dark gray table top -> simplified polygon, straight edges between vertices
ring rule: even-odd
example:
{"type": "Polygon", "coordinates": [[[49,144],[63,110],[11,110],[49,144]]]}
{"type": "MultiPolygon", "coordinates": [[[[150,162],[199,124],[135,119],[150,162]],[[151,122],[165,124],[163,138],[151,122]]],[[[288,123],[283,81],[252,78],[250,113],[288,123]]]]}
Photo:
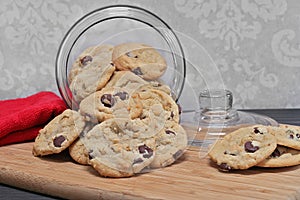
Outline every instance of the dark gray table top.
{"type": "MultiPolygon", "coordinates": [[[[300,109],[258,109],[254,110],[246,110],[252,112],[259,114],[262,114],[270,117],[274,119],[279,123],[283,123],[296,125],[300,125],[300,109]]],[[[47,200],[60,199],[53,197],[47,196],[40,194],[27,191],[9,186],[1,184],[0,185],[0,200],[19,200],[23,199],[30,200],[47,200]]]]}

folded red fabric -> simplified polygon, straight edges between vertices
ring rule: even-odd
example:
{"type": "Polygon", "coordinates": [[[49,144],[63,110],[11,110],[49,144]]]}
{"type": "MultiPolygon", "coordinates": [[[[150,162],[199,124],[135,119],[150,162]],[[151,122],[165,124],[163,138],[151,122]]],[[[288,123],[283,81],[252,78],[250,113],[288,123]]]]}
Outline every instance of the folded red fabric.
{"type": "Polygon", "coordinates": [[[23,130],[18,131],[10,133],[6,135],[0,139],[0,146],[2,146],[10,144],[24,142],[33,140],[38,134],[40,129],[41,129],[45,126],[41,125],[43,126],[39,126],[30,128],[23,130]]]}
{"type": "Polygon", "coordinates": [[[47,123],[56,116],[63,112],[67,107],[64,101],[58,96],[52,92],[41,92],[25,98],[21,98],[10,100],[0,100],[0,146],[20,142],[32,140],[37,136],[39,130],[47,123]]]}

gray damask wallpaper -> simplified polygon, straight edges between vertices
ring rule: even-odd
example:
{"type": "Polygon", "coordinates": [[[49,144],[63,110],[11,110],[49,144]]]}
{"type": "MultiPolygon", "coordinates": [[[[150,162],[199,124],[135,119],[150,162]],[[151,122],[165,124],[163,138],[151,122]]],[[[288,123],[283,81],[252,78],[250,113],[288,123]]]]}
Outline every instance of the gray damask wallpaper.
{"type": "Polygon", "coordinates": [[[216,69],[211,69],[207,66],[203,68],[197,59],[187,69],[187,85],[180,100],[186,109],[194,109],[196,101],[190,91],[196,94],[204,87],[203,83],[207,83],[206,78],[216,70],[221,76],[216,81],[233,92],[234,96],[234,103],[236,108],[300,108],[300,1],[294,0],[167,0],[133,0],[129,1],[123,0],[84,0],[0,0],[0,99],[7,99],[27,96],[42,90],[49,90],[58,93],[55,78],[55,59],[59,45],[64,35],[71,25],[83,15],[97,8],[109,5],[122,4],[128,4],[142,7],[158,15],[172,27],[182,37],[190,39],[186,44],[186,39],[182,40],[183,46],[187,55],[187,59],[199,58],[199,51],[193,50],[194,46],[190,44],[191,41],[203,47],[203,51],[207,52],[216,65],[216,69]]]}

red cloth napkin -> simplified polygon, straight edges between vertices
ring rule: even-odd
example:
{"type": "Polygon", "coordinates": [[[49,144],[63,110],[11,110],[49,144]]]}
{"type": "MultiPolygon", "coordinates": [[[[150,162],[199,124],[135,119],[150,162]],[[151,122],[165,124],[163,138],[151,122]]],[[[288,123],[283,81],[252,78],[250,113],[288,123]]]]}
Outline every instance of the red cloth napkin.
{"type": "Polygon", "coordinates": [[[56,116],[63,112],[67,107],[63,100],[58,96],[54,93],[50,92],[41,92],[25,98],[21,98],[10,100],[4,100],[0,101],[0,146],[15,143],[29,141],[34,139],[37,135],[39,130],[46,124],[56,116]]]}

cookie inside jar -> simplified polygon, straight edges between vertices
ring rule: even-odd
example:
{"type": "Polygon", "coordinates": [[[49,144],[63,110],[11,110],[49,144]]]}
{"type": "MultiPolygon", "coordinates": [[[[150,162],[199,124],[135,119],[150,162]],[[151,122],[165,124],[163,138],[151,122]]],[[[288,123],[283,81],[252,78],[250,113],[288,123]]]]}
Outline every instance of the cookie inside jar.
{"type": "Polygon", "coordinates": [[[161,78],[167,70],[167,63],[163,56],[154,48],[149,45],[141,43],[123,43],[115,46],[105,44],[89,47],[79,54],[70,68],[68,76],[68,82],[70,86],[70,90],[72,93],[72,97],[78,104],[89,95],[104,88],[115,87],[125,88],[132,93],[140,87],[147,85],[159,89],[161,89],[170,94],[171,94],[171,89],[161,78]]]}
{"type": "MultiPolygon", "coordinates": [[[[56,64],[56,78],[58,87],[61,95],[70,108],[77,109],[80,102],[86,94],[81,94],[76,90],[89,89],[99,90],[107,80],[91,79],[90,82],[94,82],[99,81],[98,87],[91,88],[82,81],[87,75],[80,75],[76,85],[72,84],[73,79],[77,72],[72,70],[75,62],[80,65],[85,66],[89,66],[97,62],[104,65],[105,59],[100,60],[88,55],[82,56],[80,61],[78,58],[84,52],[95,51],[96,46],[111,45],[114,47],[119,46],[119,51],[115,51],[114,57],[120,57],[115,59],[115,66],[111,66],[106,63],[107,69],[100,72],[108,77],[114,68],[118,71],[129,70],[147,81],[158,80],[169,86],[172,92],[174,99],[178,100],[182,92],[184,84],[186,69],[186,64],[182,46],[175,32],[160,18],[154,14],[144,9],[136,7],[119,5],[121,6],[110,6],[96,10],[86,15],[75,23],[69,30],[62,42],[57,55],[56,64]],[[123,54],[122,56],[116,55],[116,52],[123,54]],[[131,48],[133,51],[126,51],[131,48]],[[126,52],[122,53],[124,48],[126,52]]],[[[95,68],[93,72],[85,72],[90,73],[99,74],[99,69],[95,68]]],[[[103,51],[101,57],[105,57],[103,51]]],[[[108,57],[114,55],[107,55],[108,57]]]]}

